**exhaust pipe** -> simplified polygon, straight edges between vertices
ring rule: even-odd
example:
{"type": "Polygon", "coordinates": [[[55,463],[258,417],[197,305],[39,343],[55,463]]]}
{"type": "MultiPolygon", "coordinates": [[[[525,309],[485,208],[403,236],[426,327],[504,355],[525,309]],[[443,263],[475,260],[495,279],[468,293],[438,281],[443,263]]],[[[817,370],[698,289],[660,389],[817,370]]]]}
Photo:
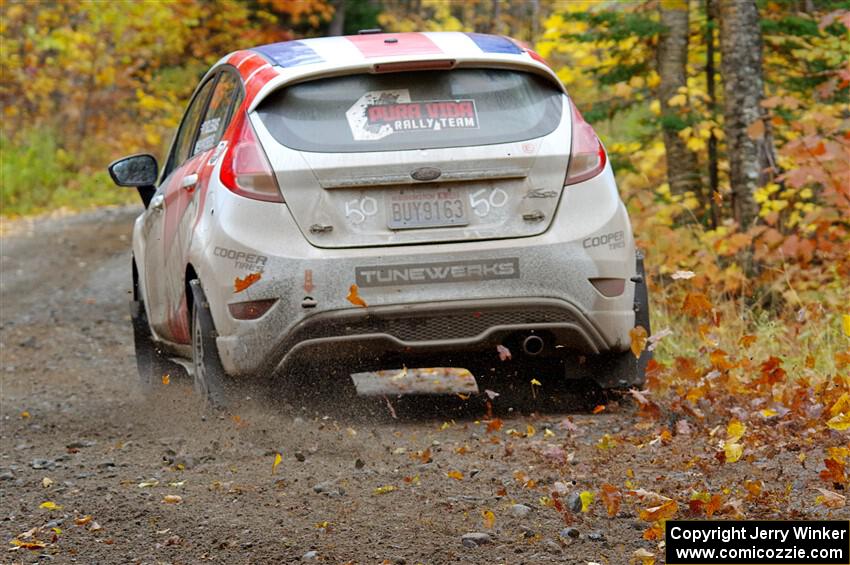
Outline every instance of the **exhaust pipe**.
{"type": "Polygon", "coordinates": [[[529,335],[522,343],[522,348],[524,352],[528,355],[533,356],[539,355],[544,349],[544,343],[543,339],[538,336],[534,335],[529,335]]]}

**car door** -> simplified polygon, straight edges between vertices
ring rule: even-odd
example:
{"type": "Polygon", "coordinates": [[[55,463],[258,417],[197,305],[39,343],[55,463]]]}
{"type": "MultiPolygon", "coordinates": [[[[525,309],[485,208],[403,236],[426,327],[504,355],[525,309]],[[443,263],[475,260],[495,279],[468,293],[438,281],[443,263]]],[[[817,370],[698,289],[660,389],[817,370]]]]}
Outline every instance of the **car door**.
{"type": "Polygon", "coordinates": [[[161,176],[161,180],[157,192],[152,199],[145,218],[146,243],[144,252],[146,293],[149,321],[157,335],[167,340],[179,343],[188,343],[188,328],[174,323],[181,306],[179,300],[175,301],[173,289],[176,284],[183,285],[182,255],[178,230],[178,220],[185,208],[181,186],[193,163],[193,151],[200,123],[217,79],[217,75],[208,79],[196,92],[182,120],[161,176]]]}

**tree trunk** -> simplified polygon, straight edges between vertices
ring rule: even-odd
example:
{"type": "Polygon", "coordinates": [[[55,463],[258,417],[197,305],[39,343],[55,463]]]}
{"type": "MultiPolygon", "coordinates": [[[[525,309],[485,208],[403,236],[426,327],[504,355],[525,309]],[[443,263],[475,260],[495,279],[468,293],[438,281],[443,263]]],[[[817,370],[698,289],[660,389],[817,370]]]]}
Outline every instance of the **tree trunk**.
{"type": "MultiPolygon", "coordinates": [[[[711,119],[716,121],[716,111],[717,101],[716,97],[715,46],[716,8],[714,0],[705,0],[705,9],[707,18],[706,29],[706,77],[708,102],[711,119]]],[[[717,141],[713,128],[708,141],[708,177],[709,183],[708,192],[709,214],[709,224],[712,229],[716,229],[719,221],[716,197],[719,193],[719,175],[717,141]]]]}
{"type": "Polygon", "coordinates": [[[329,26],[328,36],[340,36],[344,34],[345,16],[345,0],[337,0],[331,3],[334,8],[334,13],[329,26]]]}
{"type": "Polygon", "coordinates": [[[677,119],[677,108],[669,106],[669,100],[677,94],[679,89],[687,86],[686,66],[688,53],[689,25],[688,0],[661,0],[660,5],[660,14],[661,22],[665,29],[661,36],[658,51],[658,65],[660,80],[658,92],[662,113],[663,134],[666,152],[667,172],[671,193],[680,195],[690,191],[698,197],[701,193],[701,181],[696,154],[687,148],[685,141],[679,137],[678,133],[683,123],[677,119]]]}
{"type": "Polygon", "coordinates": [[[772,165],[770,161],[773,153],[762,117],[760,104],[763,98],[762,44],[756,0],[718,0],[720,27],[721,68],[724,90],[724,127],[730,171],[729,175],[734,215],[742,229],[746,229],[752,225],[757,216],[758,209],[754,199],[754,192],[764,179],[763,174],[772,165]]]}
{"type": "Polygon", "coordinates": [[[500,33],[501,25],[501,4],[500,0],[492,0],[491,13],[491,20],[490,33],[495,34],[500,33]]]}

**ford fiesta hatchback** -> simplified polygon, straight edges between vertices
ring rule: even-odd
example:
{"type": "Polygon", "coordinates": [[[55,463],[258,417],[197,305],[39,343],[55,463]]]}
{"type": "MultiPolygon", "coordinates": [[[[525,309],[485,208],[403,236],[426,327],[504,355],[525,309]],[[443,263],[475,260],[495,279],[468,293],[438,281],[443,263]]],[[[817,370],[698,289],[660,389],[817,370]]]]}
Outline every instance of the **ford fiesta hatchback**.
{"type": "Polygon", "coordinates": [[[340,367],[347,373],[397,367],[449,366],[469,368],[477,378],[486,378],[506,346],[517,364],[527,357],[545,361],[561,381],[590,378],[608,389],[641,385],[646,360],[630,353],[630,331],[637,325],[649,329],[647,292],[628,217],[603,146],[554,73],[537,54],[510,38],[473,33],[447,32],[360,35],[299,40],[267,45],[226,55],[207,72],[194,92],[161,171],[152,155],[135,155],[113,162],[108,169],[117,185],[137,187],[146,208],[134,223],[132,272],[134,287],[132,314],[138,364],[143,383],[156,382],[163,358],[190,358],[197,391],[219,403],[227,389],[250,377],[287,378],[290,366],[340,367]]]}

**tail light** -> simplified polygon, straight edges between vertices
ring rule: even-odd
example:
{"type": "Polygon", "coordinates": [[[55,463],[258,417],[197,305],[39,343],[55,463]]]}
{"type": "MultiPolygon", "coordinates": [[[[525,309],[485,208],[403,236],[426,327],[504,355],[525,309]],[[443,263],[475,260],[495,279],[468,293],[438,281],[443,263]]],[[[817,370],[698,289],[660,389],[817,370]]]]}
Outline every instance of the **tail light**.
{"type": "Polygon", "coordinates": [[[585,121],[573,102],[569,100],[572,119],[572,137],[571,152],[565,185],[575,184],[589,179],[601,173],[607,163],[607,156],[601,142],[590,125],[585,121]]]}
{"type": "Polygon", "coordinates": [[[245,114],[240,114],[235,125],[236,133],[227,150],[222,163],[220,174],[220,180],[229,189],[235,193],[248,198],[270,202],[283,202],[276,178],[266,155],[259,143],[251,125],[245,114]]]}

